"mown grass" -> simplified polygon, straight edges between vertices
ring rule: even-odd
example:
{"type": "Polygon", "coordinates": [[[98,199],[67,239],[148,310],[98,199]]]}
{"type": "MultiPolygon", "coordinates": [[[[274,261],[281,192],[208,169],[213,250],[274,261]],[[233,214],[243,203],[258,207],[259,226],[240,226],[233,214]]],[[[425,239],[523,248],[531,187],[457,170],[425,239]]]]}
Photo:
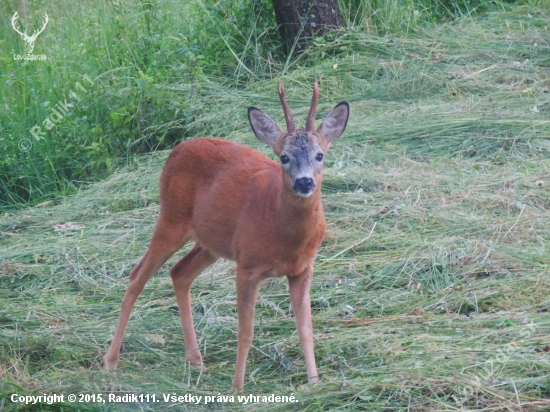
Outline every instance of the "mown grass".
{"type": "MultiPolygon", "coordinates": [[[[528,5],[398,35],[378,35],[354,29],[334,38],[321,40],[282,76],[295,118],[304,121],[309,106],[311,82],[316,75],[321,83],[319,118],[341,99],[349,100],[352,112],[347,132],[328,153],[323,191],[328,230],[318,256],[312,292],[316,355],[322,381],[309,387],[284,278],[264,282],[257,308],[254,343],[248,361],[245,394],[294,394],[300,403],[251,405],[229,404],[200,405],[197,409],[306,410],[479,410],[542,411],[550,408],[550,314],[550,259],[549,242],[550,196],[549,39],[547,6],[528,5]]],[[[126,392],[216,395],[230,393],[236,351],[234,264],[220,261],[196,280],[192,290],[196,328],[205,364],[202,370],[188,367],[183,356],[183,338],[168,271],[176,256],[149,283],[134,309],[117,372],[102,373],[100,366],[115,326],[129,271],[145,251],[158,215],[158,177],[168,151],[141,156],[106,180],[98,182],[61,201],[5,214],[0,220],[1,241],[0,292],[0,369],[2,408],[14,409],[9,394],[126,392]]],[[[175,95],[199,94],[200,113],[189,122],[188,129],[241,142],[269,153],[248,129],[245,107],[254,104],[281,121],[275,78],[246,83],[235,89],[219,76],[205,77],[199,89],[184,82],[170,87],[175,95]]],[[[65,409],[135,410],[138,405],[65,405],[65,409]]],[[[191,405],[139,404],[144,410],[192,409],[191,405]]],[[[40,405],[43,410],[59,408],[40,405]]]]}

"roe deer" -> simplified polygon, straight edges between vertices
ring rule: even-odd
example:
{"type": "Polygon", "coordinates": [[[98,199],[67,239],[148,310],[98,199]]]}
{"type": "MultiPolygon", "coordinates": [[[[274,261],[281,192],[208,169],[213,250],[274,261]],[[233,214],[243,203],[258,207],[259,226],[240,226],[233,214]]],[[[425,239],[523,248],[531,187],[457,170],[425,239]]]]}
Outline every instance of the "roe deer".
{"type": "Polygon", "coordinates": [[[259,283],[264,278],[284,276],[288,279],[290,296],[299,336],[304,354],[309,384],[319,381],[314,356],[310,296],[314,260],[325,230],[325,222],[321,200],[323,157],[332,142],[344,134],[349,114],[348,102],[341,102],[325,117],[319,128],[314,129],[318,90],[317,80],[313,88],[313,96],[305,130],[296,130],[280,80],[278,90],[286,121],[287,133],[279,128],[275,121],[255,107],[248,108],[248,117],[253,131],[258,139],[270,146],[280,159],[279,163],[250,148],[224,140],[209,138],[189,140],[177,145],[168,157],[160,178],[160,215],[147,252],[131,272],[129,285],[123,299],[118,326],[108,351],[104,357],[104,370],[116,368],[123,337],[133,305],[149,279],[166,261],[190,239],[197,241],[193,247],[170,271],[183,329],[186,360],[194,365],[202,365],[202,360],[193,324],[190,287],[196,277],[219,258],[231,259],[237,262],[236,283],[238,322],[237,337],[238,341],[237,356],[233,387],[237,390],[243,389],[247,356],[253,340],[254,313],[259,283]]]}

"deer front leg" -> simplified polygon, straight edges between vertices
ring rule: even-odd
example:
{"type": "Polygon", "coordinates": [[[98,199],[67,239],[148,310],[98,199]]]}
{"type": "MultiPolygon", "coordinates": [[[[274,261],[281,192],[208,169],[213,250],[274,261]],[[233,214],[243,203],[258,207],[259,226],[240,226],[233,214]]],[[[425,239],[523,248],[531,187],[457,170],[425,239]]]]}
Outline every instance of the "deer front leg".
{"type": "Polygon", "coordinates": [[[319,380],[316,365],[313,344],[313,334],[310,297],[310,291],[313,273],[312,265],[302,273],[294,276],[288,276],[289,288],[290,296],[298,332],[304,354],[308,379],[309,384],[317,383],[319,380]]]}
{"type": "Polygon", "coordinates": [[[246,367],[247,356],[254,337],[254,317],[257,294],[259,286],[259,278],[255,272],[251,272],[238,267],[236,279],[237,299],[238,325],[237,336],[238,344],[236,364],[233,387],[237,391],[243,390],[246,367]]]}

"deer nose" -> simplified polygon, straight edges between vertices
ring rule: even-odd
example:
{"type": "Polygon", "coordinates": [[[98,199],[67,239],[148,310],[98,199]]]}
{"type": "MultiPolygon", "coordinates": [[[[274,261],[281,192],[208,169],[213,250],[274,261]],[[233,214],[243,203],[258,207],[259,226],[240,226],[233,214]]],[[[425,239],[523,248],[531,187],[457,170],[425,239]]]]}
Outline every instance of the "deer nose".
{"type": "Polygon", "coordinates": [[[303,177],[296,180],[293,189],[300,194],[307,194],[311,192],[315,188],[315,184],[312,178],[307,177],[303,177]]]}

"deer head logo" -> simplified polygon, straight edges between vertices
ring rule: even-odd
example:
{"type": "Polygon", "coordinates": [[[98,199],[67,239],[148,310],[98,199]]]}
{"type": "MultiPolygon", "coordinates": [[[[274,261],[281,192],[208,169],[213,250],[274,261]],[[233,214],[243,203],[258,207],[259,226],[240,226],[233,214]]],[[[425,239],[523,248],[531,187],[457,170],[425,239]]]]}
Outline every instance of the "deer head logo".
{"type": "Polygon", "coordinates": [[[32,36],[27,35],[26,31],[22,32],[18,29],[17,24],[17,20],[19,16],[17,11],[13,16],[11,22],[14,30],[21,35],[26,44],[25,48],[27,54],[31,54],[34,48],[35,42],[38,36],[45,28],[49,20],[49,18],[47,14],[44,15],[44,24],[40,30],[35,30],[32,36]]]}

